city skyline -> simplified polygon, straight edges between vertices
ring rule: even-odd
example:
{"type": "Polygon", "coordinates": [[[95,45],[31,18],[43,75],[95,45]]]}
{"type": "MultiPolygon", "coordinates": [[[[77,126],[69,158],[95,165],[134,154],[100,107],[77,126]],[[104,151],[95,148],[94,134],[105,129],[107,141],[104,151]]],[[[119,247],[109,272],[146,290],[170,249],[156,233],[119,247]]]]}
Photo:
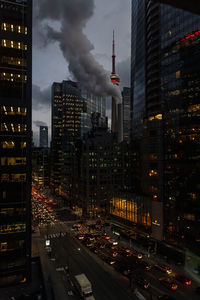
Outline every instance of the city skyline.
{"type": "MultiPolygon", "coordinates": [[[[119,0],[100,1],[94,0],[95,7],[93,16],[88,21],[84,30],[84,33],[94,46],[94,50],[92,52],[97,62],[99,62],[106,70],[110,74],[112,67],[112,37],[113,29],[115,29],[116,51],[116,69],[121,79],[120,87],[122,91],[124,86],[129,87],[130,70],[131,36],[130,32],[131,30],[131,4],[129,0],[123,1],[123,3],[119,0]]],[[[38,34],[39,26],[37,21],[36,23],[36,6],[40,2],[36,1],[33,4],[33,127],[34,141],[37,146],[38,142],[38,126],[47,125],[50,133],[50,117],[51,119],[50,104],[51,95],[50,92],[50,87],[54,81],[59,81],[71,79],[76,80],[70,76],[66,61],[65,61],[57,43],[47,45],[47,47],[42,47],[38,34]],[[38,68],[40,68],[40,72],[38,74],[38,68]]],[[[107,113],[110,118],[111,110],[111,96],[107,103],[107,113]]],[[[52,22],[53,26],[58,27],[58,22],[52,22]]]]}
{"type": "Polygon", "coordinates": [[[200,159],[200,63],[200,5],[194,10],[191,2],[186,8],[185,0],[175,0],[170,6],[171,0],[56,0],[0,0],[0,150],[0,300],[53,300],[64,300],[69,298],[91,300],[117,300],[142,299],[147,300],[186,299],[199,300],[200,290],[200,186],[199,181],[200,159]]]}

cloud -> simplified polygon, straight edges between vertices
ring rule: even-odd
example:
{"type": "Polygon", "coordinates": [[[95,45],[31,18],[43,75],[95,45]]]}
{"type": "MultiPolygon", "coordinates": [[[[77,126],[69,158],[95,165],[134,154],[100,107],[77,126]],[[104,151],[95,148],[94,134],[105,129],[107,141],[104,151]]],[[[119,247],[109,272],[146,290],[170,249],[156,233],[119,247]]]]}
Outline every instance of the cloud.
{"type": "Polygon", "coordinates": [[[122,91],[123,87],[130,87],[130,70],[131,72],[130,68],[131,66],[130,57],[128,58],[127,59],[120,62],[116,65],[116,70],[120,78],[120,85],[122,91]]]}
{"type": "Polygon", "coordinates": [[[46,123],[42,121],[36,120],[38,121],[33,121],[33,124],[37,127],[43,126],[47,126],[47,123],[46,123]]]}
{"type": "Polygon", "coordinates": [[[50,109],[51,99],[51,90],[50,86],[47,88],[42,90],[38,85],[34,84],[32,86],[32,93],[33,97],[32,106],[34,110],[37,110],[50,109]]]}
{"type": "Polygon", "coordinates": [[[41,0],[37,3],[39,8],[35,17],[41,25],[40,28],[44,33],[45,41],[47,45],[51,42],[58,42],[59,46],[68,65],[69,70],[80,84],[93,94],[105,96],[113,96],[117,102],[121,102],[121,94],[119,88],[112,85],[109,77],[104,69],[95,59],[92,53],[94,46],[88,39],[83,30],[85,28],[88,21],[93,15],[94,11],[94,0],[57,0],[55,5],[55,0],[41,0]],[[51,25],[50,20],[56,22],[60,22],[60,26],[55,27],[51,25]]]}

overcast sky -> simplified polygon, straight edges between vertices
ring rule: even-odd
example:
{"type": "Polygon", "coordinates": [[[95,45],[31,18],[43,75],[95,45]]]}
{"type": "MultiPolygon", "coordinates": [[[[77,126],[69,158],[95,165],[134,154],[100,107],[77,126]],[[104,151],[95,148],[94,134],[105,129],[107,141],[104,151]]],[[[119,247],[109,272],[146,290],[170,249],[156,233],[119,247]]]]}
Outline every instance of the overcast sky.
{"type": "MultiPolygon", "coordinates": [[[[88,21],[84,30],[85,34],[94,47],[92,53],[97,62],[101,64],[106,71],[111,71],[112,39],[112,31],[115,30],[117,72],[120,76],[121,82],[121,87],[130,85],[130,62],[131,40],[131,0],[94,0],[94,1],[95,5],[93,14],[88,21]]],[[[54,41],[48,44],[44,47],[41,42],[40,29],[41,24],[35,19],[37,5],[39,6],[42,0],[35,0],[33,9],[33,95],[33,123],[34,141],[37,146],[38,144],[38,136],[39,130],[38,126],[47,124],[49,127],[49,134],[51,130],[50,123],[51,118],[50,103],[50,87],[54,81],[60,82],[63,80],[71,79],[73,78],[68,69],[68,64],[64,58],[59,46],[58,42],[54,41]]],[[[60,26],[59,22],[48,21],[50,26],[58,30],[60,26]]],[[[72,0],[63,0],[67,2],[72,0]]],[[[87,1],[85,0],[78,0],[81,1],[87,1]]],[[[93,0],[87,0],[89,2],[93,0]]]]}

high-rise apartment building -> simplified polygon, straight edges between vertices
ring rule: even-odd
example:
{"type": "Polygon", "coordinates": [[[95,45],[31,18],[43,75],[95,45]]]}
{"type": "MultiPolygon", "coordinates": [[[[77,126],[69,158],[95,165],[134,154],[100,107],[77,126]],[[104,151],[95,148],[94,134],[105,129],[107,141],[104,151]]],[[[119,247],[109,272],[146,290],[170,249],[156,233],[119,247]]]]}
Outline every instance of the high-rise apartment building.
{"type": "Polygon", "coordinates": [[[141,190],[152,201],[151,222],[152,226],[151,231],[154,238],[172,243],[187,246],[197,251],[198,247],[199,225],[199,210],[198,201],[199,190],[197,169],[199,165],[199,143],[197,138],[199,127],[197,119],[200,107],[199,98],[199,84],[200,68],[197,62],[199,53],[199,38],[200,16],[191,13],[174,7],[149,1],[132,0],[132,72],[131,88],[132,98],[132,139],[138,140],[141,163],[141,190]],[[141,114],[137,115],[138,107],[141,114]]]}
{"type": "Polygon", "coordinates": [[[40,147],[47,148],[48,146],[48,126],[40,126],[40,147]]]}
{"type": "Polygon", "coordinates": [[[0,147],[1,151],[0,172],[0,275],[0,286],[19,282],[21,280],[30,279],[31,262],[31,135],[31,90],[32,82],[31,78],[32,70],[31,66],[32,62],[32,1],[2,0],[0,3],[0,147]]]}

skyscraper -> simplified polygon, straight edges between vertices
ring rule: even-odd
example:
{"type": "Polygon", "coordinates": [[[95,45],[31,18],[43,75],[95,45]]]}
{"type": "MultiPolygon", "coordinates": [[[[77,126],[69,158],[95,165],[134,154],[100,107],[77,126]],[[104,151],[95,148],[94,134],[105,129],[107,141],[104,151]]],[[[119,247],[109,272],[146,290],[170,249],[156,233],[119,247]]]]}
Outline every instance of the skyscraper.
{"type": "Polygon", "coordinates": [[[80,140],[84,133],[86,133],[92,128],[91,117],[92,113],[100,113],[106,124],[107,121],[105,114],[106,112],[105,106],[106,108],[105,97],[95,96],[83,89],[81,87],[79,83],[71,81],[64,81],[61,83],[54,83],[52,86],[52,132],[51,155],[52,163],[51,178],[50,176],[52,190],[61,195],[61,181],[65,191],[71,189],[70,186],[72,178],[72,171],[74,168],[75,145],[77,140],[80,140]]]}
{"type": "Polygon", "coordinates": [[[132,24],[131,47],[131,124],[131,135],[134,140],[142,136],[143,124],[145,110],[146,88],[145,90],[146,66],[146,19],[145,15],[146,7],[146,0],[133,0],[132,3],[132,24]]]}
{"type": "Polygon", "coordinates": [[[130,113],[130,93],[131,89],[127,87],[124,87],[122,92],[122,96],[123,112],[123,136],[124,140],[129,141],[130,141],[130,124],[131,120],[130,119],[131,114],[130,113]]]}
{"type": "Polygon", "coordinates": [[[199,112],[199,81],[200,69],[197,60],[199,49],[199,38],[200,16],[164,4],[154,3],[150,1],[144,1],[132,0],[132,68],[131,72],[132,114],[132,139],[139,139],[141,163],[141,189],[148,196],[152,203],[152,211],[151,215],[152,223],[151,233],[154,238],[167,241],[174,244],[178,243],[198,250],[197,240],[199,235],[198,214],[199,216],[198,195],[199,188],[197,183],[198,153],[199,145],[197,139],[199,125],[197,119],[199,112]]]}
{"type": "Polygon", "coordinates": [[[53,191],[59,194],[61,193],[61,178],[62,176],[61,171],[63,164],[63,152],[67,150],[74,141],[81,136],[81,115],[83,111],[83,100],[81,95],[81,91],[78,86],[77,82],[68,81],[64,81],[61,83],[53,83],[52,88],[52,132],[51,155],[51,163],[52,167],[51,172],[50,182],[52,190],[53,191]]]}
{"type": "Polygon", "coordinates": [[[48,126],[40,126],[40,147],[42,147],[47,148],[48,146],[48,126]]]}
{"type": "Polygon", "coordinates": [[[0,34],[1,38],[0,51],[0,131],[1,162],[0,175],[1,182],[0,187],[0,286],[15,283],[25,278],[30,280],[31,240],[31,139],[32,135],[31,130],[31,90],[32,82],[31,78],[32,68],[32,21],[32,1],[27,1],[5,0],[0,2],[0,34]]]}

